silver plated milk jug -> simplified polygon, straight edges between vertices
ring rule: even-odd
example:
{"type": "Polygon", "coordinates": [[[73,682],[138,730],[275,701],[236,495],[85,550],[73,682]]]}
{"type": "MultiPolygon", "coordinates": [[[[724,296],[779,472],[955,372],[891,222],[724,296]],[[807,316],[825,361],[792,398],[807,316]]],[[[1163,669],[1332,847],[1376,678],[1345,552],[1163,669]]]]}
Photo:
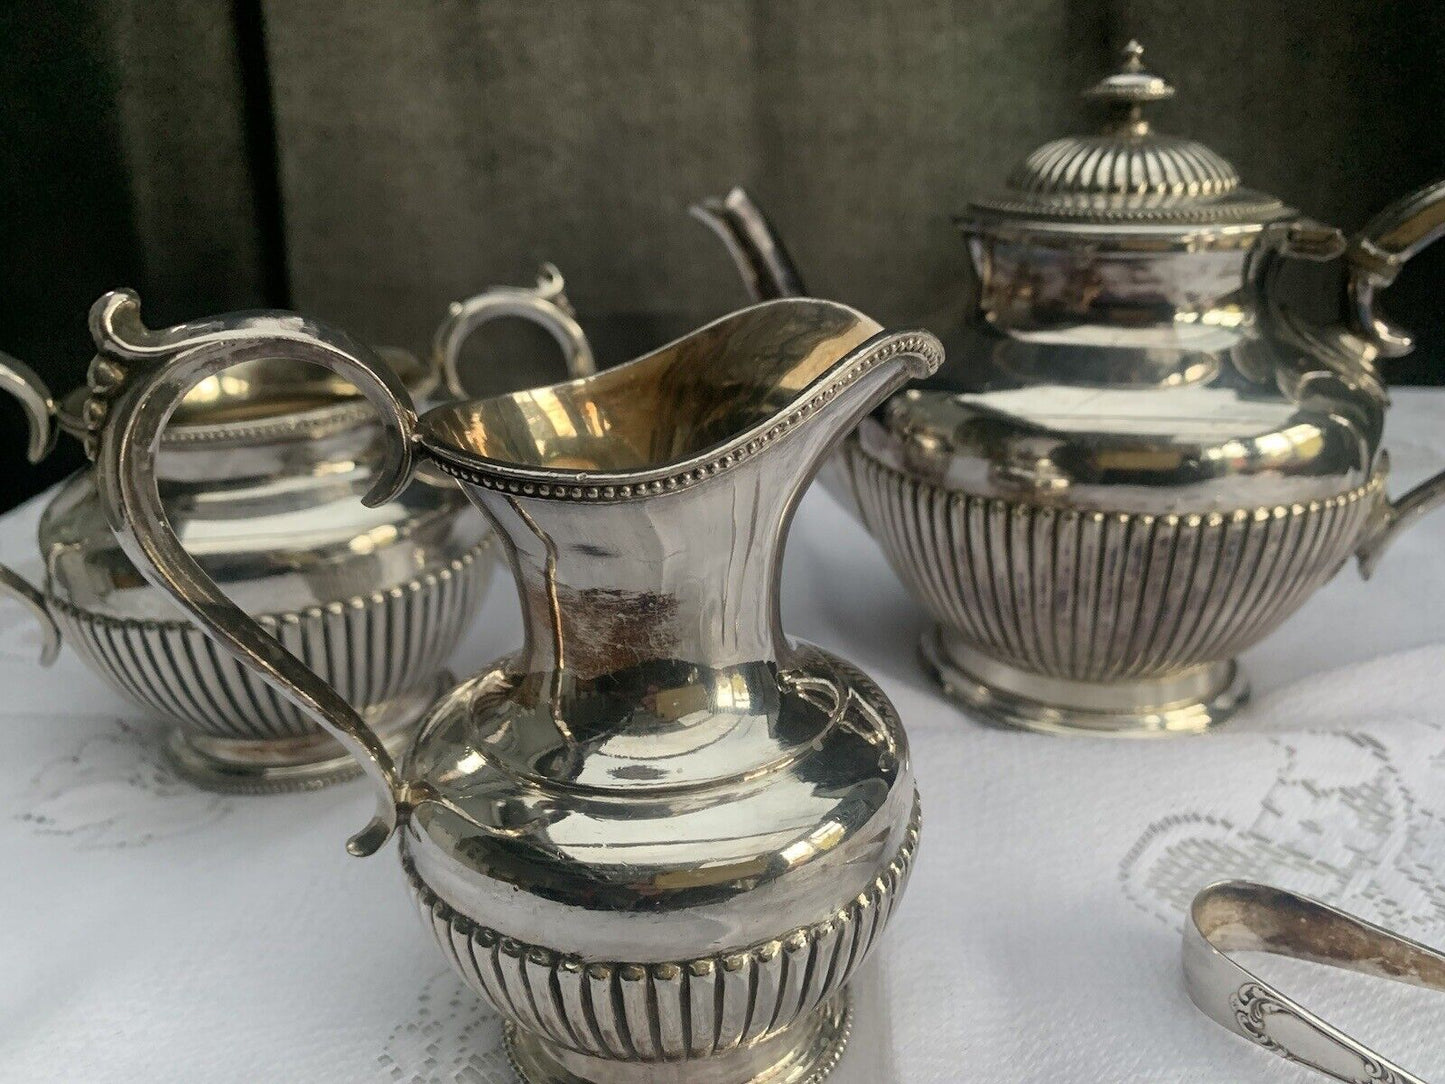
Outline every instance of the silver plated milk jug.
{"type": "MultiPolygon", "coordinates": [[[[240,331],[257,320],[270,325],[287,317],[236,315],[151,333],[140,326],[136,296],[118,292],[100,301],[91,317],[98,350],[89,383],[56,405],[38,376],[14,359],[0,356],[0,386],[18,396],[31,422],[31,457],[44,456],[59,427],[90,441],[104,423],[107,403],[126,364],[166,353],[171,344],[209,335],[224,366],[193,388],[171,418],[154,471],[169,518],[210,577],[222,584],[229,596],[342,691],[389,747],[398,749],[422,713],[451,681],[444,668],[478,608],[496,557],[489,528],[450,479],[437,474],[374,509],[358,504],[379,466],[383,434],[367,401],[328,371],[269,356],[240,331]]],[[[110,686],[170,726],[167,751],[181,774],[211,789],[254,793],[312,787],[356,775],[356,761],[304,712],[221,651],[136,571],[110,531],[94,473],[87,469],[63,483],[43,513],[37,538],[46,576],[38,588],[0,566],[0,589],[33,609],[46,633],[42,662],[54,661],[63,636],[110,686]]],[[[568,312],[555,269],[547,269],[536,291],[497,287],[456,305],[439,331],[432,365],[397,349],[382,354],[410,395],[424,396],[437,384],[439,368],[453,373],[465,337],[494,316],[521,315],[540,322],[564,343],[573,375],[592,372],[591,354],[568,312]]],[[[288,318],[300,335],[305,322],[288,318]]]]}
{"type": "MultiPolygon", "coordinates": [[[[949,347],[949,364],[933,380],[895,395],[862,423],[824,479],[839,483],[907,586],[937,622],[921,645],[925,663],[950,693],[983,718],[1033,730],[1140,736],[1196,732],[1228,718],[1246,697],[1248,684],[1233,657],[1275,629],[1354,554],[1367,576],[1396,532],[1445,498],[1440,475],[1396,501],[1388,498],[1382,437],[1388,400],[1379,362],[1409,351],[1411,340],[1376,311],[1377,296],[1410,257],[1445,231],[1445,181],[1411,194],[1380,213],[1353,237],[1307,219],[1273,197],[1241,186],[1233,166],[1199,142],[1158,134],[1142,110],[1174,93],[1130,44],[1122,68],[1087,93],[1110,111],[1102,134],[1048,142],[1014,170],[1003,193],[975,202],[959,220],[972,259],[971,318],[949,347]]],[[[800,293],[799,277],[768,221],[741,190],[694,209],[723,238],[756,297],[800,293]]]]}
{"type": "Polygon", "coordinates": [[[777,604],[781,549],[800,495],[836,442],[885,396],[940,365],[942,348],[926,333],[890,334],[856,311],[829,302],[793,299],[759,305],[724,318],[649,355],[583,380],[435,408],[417,420],[404,385],[367,350],[322,325],[266,321],[157,337],[130,329],[158,348],[126,356],[99,437],[95,474],[118,537],[138,569],[173,596],[222,647],[348,745],[376,784],[379,811],[349,850],[369,855],[399,830],[401,860],[426,923],[460,976],[506,1017],[509,1055],[527,1081],[650,1084],[817,1081],[837,1060],[850,1030],[847,985],[876,942],[904,888],[918,839],[919,812],[905,736],[890,702],[873,682],[841,658],[783,635],[777,604]],[[440,698],[399,764],[349,700],[228,600],[176,537],[155,486],[154,455],[166,419],[196,383],[215,373],[237,339],[269,353],[322,364],[361,389],[378,409],[387,438],[369,504],[396,498],[421,459],[452,475],[498,530],[518,587],[524,624],[523,644],[440,698]]]}

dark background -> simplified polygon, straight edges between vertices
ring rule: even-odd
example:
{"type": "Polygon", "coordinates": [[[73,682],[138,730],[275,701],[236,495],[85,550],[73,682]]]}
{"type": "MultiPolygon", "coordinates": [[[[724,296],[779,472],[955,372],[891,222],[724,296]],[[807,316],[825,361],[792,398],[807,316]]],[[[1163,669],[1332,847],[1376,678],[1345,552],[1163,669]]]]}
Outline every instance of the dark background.
{"type": "MultiPolygon", "coordinates": [[[[744,301],[718,242],[683,214],[688,202],[744,182],[781,226],[812,290],[852,302],[887,323],[943,327],[957,317],[965,254],[948,218],[1044,139],[1097,128],[1097,114],[1077,93],[1111,69],[1130,35],[1145,42],[1147,63],[1177,85],[1177,99],[1154,109],[1157,128],[1203,140],[1235,163],[1248,185],[1274,192],[1309,214],[1351,229],[1399,194],[1445,173],[1445,11],[1439,0],[1195,0],[894,0],[866,3],[813,0],[234,0],[55,0],[0,9],[0,168],[10,195],[0,208],[0,347],[31,363],[59,394],[82,380],[90,355],[85,313],[96,295],[119,284],[139,289],[153,327],[236,307],[293,306],[379,342],[424,348],[447,302],[494,283],[529,284],[541,259],[558,262],[603,365],[628,357],[744,301]]],[[[1396,382],[1442,383],[1444,245],[1412,262],[1385,302],[1423,345],[1388,371],[1396,382]]],[[[80,461],[70,440],[40,469],[24,469],[19,410],[0,404],[0,509],[58,479],[80,461]]],[[[507,384],[551,371],[537,337],[513,332],[480,344],[507,384]]]]}

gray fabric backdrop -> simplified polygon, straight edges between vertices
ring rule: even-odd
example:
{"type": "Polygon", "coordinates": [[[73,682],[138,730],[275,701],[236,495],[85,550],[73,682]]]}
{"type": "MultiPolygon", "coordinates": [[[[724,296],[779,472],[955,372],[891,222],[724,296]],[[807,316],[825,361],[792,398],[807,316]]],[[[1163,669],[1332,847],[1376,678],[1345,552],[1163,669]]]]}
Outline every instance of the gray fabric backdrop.
{"type": "MultiPolygon", "coordinates": [[[[1147,61],[1177,84],[1178,98],[1155,109],[1160,128],[1206,141],[1235,162],[1247,181],[1331,222],[1354,227],[1395,195],[1445,172],[1445,6],[1433,1],[1137,0],[891,0],[871,3],[812,0],[234,0],[65,0],[48,8],[14,5],[0,19],[0,33],[18,62],[5,76],[10,172],[22,191],[3,272],[16,304],[0,316],[0,346],[26,356],[61,388],[84,376],[84,304],[118,280],[140,287],[155,322],[261,303],[288,305],[340,322],[377,341],[422,347],[446,302],[492,282],[527,283],[543,258],[559,263],[603,363],[619,360],[738,304],[743,297],[718,243],[683,213],[688,202],[741,181],[752,189],[784,230],[812,289],[852,302],[887,322],[944,326],[956,317],[964,253],[948,217],[1043,139],[1096,127],[1098,116],[1077,94],[1110,68],[1129,35],[1145,42],[1147,61]]],[[[1439,303],[1445,256],[1427,253],[1390,292],[1390,309],[1420,332],[1427,349],[1394,371],[1398,379],[1431,379],[1445,346],[1439,303]]],[[[503,385],[549,371],[535,339],[514,336],[480,345],[503,385]]]]}

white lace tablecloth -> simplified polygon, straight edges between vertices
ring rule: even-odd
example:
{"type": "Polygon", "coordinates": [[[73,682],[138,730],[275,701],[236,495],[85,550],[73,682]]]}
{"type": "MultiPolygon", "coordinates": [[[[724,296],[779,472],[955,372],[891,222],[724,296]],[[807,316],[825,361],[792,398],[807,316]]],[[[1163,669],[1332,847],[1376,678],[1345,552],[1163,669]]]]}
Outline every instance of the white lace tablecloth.
{"type": "MultiPolygon", "coordinates": [[[[1401,538],[1369,585],[1349,566],[1268,642],[1248,654],[1256,700],[1234,724],[1208,737],[1158,742],[1055,739],[981,728],[939,697],[914,660],[923,620],[868,537],[821,491],[808,495],[793,532],[784,578],[787,629],[855,660],[892,694],[910,732],[925,808],[923,843],[909,894],[859,991],[859,1025],[834,1082],[1302,1082],[1313,1078],[1229,1035],[1196,1012],[1183,992],[1177,957],[1184,904],[1207,881],[1239,875],[1296,888],[1437,945],[1445,938],[1445,511],[1401,538]]],[[[0,810],[0,1080],[89,1082],[505,1082],[499,1021],[453,978],[413,911],[394,855],[349,859],[342,843],[368,816],[371,798],[358,782],[303,796],[214,797],[176,780],[159,755],[157,726],[102,685],[68,648],[49,671],[35,666],[39,638],[20,607],[0,604],[0,710],[6,779],[0,810]]],[[[1260,965],[1288,991],[1430,1080],[1445,1078],[1445,998],[1302,964],[1260,965]]],[[[1399,391],[1389,425],[1396,491],[1445,462],[1445,392],[1399,391]]],[[[466,673],[515,644],[516,599],[500,575],[454,669],[466,673]]],[[[35,572],[34,533],[40,501],[0,519],[0,556],[35,572]]]]}

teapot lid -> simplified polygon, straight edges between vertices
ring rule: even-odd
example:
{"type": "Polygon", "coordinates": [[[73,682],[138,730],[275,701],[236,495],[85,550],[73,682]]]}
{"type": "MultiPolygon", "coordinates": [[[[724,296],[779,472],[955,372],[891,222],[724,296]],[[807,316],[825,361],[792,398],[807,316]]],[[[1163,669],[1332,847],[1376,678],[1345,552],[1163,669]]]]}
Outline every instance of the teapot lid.
{"type": "Polygon", "coordinates": [[[1275,197],[1240,186],[1239,175],[1230,162],[1200,142],[1158,133],[1144,115],[1146,105],[1172,98],[1176,91],[1165,79],[1143,67],[1143,46],[1132,40],[1124,49],[1122,67],[1083,93],[1084,97],[1106,103],[1110,116],[1101,134],[1060,138],[1038,148],[1011,172],[1001,193],[971,202],[970,210],[992,219],[1037,219],[1081,225],[1165,225],[1232,224],[1269,221],[1293,212],[1275,197]]]}

